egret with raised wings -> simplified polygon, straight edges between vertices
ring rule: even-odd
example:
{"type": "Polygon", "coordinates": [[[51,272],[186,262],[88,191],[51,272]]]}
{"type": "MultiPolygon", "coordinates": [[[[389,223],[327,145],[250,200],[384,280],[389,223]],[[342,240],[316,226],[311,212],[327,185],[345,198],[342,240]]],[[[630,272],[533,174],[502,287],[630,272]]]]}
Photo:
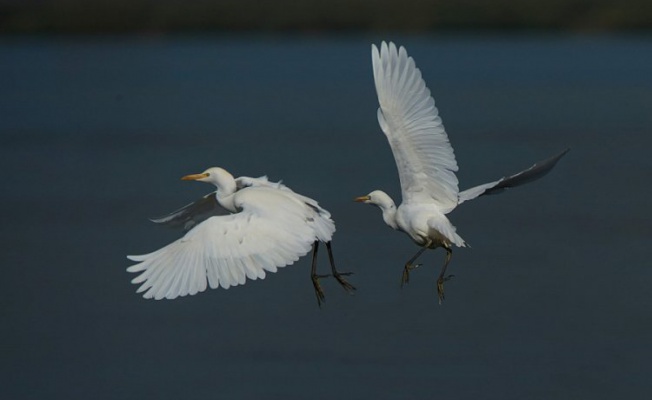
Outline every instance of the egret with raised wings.
{"type": "Polygon", "coordinates": [[[336,228],[329,212],[312,199],[296,193],[281,183],[270,182],[267,178],[234,177],[223,168],[208,168],[203,173],[184,176],[182,180],[194,180],[215,185],[217,190],[190,204],[163,217],[152,219],[156,223],[182,227],[187,230],[185,236],[158,250],[145,255],[127,256],[131,261],[139,262],[126,269],[130,272],[140,273],[131,283],[141,284],[137,292],[144,292],[144,298],[171,299],[204,291],[207,287],[227,289],[232,286],[244,284],[247,278],[252,280],[265,278],[267,272],[276,272],[278,268],[292,264],[313,249],[311,277],[319,306],[325,297],[318,279],[331,275],[318,275],[316,271],[319,242],[324,242],[328,251],[332,274],[347,292],[352,292],[356,289],[342,277],[351,273],[338,273],[333,260],[331,240],[336,228]]]}
{"type": "Polygon", "coordinates": [[[392,228],[406,233],[420,248],[416,254],[405,263],[401,284],[408,283],[410,271],[419,266],[415,261],[427,249],[444,248],[446,252],[445,261],[437,280],[437,290],[440,304],[444,297],[444,282],[453,277],[445,274],[452,255],[452,246],[465,247],[466,243],[458,234],[446,215],[462,203],[482,195],[492,194],[539,179],[551,170],[568,149],[519,173],[460,192],[458,188],[458,180],[455,174],[458,168],[455,156],[434,101],[413,59],[408,56],[404,47],[397,48],[393,43],[382,42],[380,49],[372,44],[372,61],[375,86],[380,106],[377,115],[380,126],[388,140],[396,162],[400,181],[403,201],[399,206],[383,191],[375,190],[365,196],[357,197],[356,201],[374,205],[381,209],[384,222],[392,228]]]}

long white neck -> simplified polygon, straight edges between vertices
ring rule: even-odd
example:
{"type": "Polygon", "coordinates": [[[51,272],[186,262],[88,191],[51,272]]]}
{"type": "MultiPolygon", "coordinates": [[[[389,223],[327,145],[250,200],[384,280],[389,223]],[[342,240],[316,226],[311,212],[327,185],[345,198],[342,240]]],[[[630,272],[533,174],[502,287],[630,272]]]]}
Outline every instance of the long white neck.
{"type": "Polygon", "coordinates": [[[226,171],[220,168],[209,168],[210,175],[208,181],[217,187],[216,197],[218,201],[223,207],[232,212],[236,212],[237,210],[234,201],[234,195],[237,190],[237,185],[233,176],[226,171]]]}
{"type": "Polygon", "coordinates": [[[399,230],[398,225],[396,221],[396,208],[394,204],[392,204],[392,207],[388,209],[382,208],[381,207],[383,219],[386,224],[396,230],[399,230]]]}
{"type": "Polygon", "coordinates": [[[372,203],[381,209],[384,222],[389,226],[396,230],[400,229],[396,220],[397,208],[394,202],[389,195],[381,191],[375,191],[371,193],[372,197],[372,203]]]}
{"type": "Polygon", "coordinates": [[[233,213],[237,212],[237,208],[235,204],[235,195],[234,197],[235,192],[230,193],[225,195],[222,191],[218,190],[216,193],[216,197],[219,204],[223,207],[229,211],[233,213]]]}

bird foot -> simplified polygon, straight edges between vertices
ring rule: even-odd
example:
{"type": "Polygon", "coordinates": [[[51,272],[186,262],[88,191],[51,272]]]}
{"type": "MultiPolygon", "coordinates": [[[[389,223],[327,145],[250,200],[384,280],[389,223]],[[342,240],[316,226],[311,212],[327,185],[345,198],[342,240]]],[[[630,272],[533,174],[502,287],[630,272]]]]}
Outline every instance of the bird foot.
{"type": "Polygon", "coordinates": [[[317,297],[318,305],[321,309],[321,305],[324,300],[325,302],[325,296],[320,284],[319,281],[320,278],[328,276],[329,275],[323,276],[325,275],[316,275],[316,274],[311,276],[312,281],[316,297],[317,297]]]}
{"type": "Polygon", "coordinates": [[[440,306],[445,298],[444,287],[444,282],[448,281],[454,277],[454,275],[449,275],[445,277],[441,276],[440,276],[437,281],[437,287],[438,299],[440,306]]]}
{"type": "Polygon", "coordinates": [[[401,287],[405,286],[404,285],[409,283],[409,275],[410,271],[417,268],[421,266],[421,264],[416,264],[414,265],[409,263],[405,265],[402,277],[401,283],[401,287]]]}
{"type": "Polygon", "coordinates": [[[345,276],[349,276],[355,274],[352,272],[337,272],[337,271],[332,274],[320,275],[315,275],[316,278],[319,278],[334,277],[337,281],[347,292],[352,294],[352,293],[357,289],[342,277],[345,276]]]}
{"type": "Polygon", "coordinates": [[[318,304],[321,309],[322,302],[325,302],[325,295],[319,281],[320,278],[334,277],[338,282],[348,293],[352,294],[357,289],[342,277],[344,276],[348,276],[353,274],[353,272],[336,272],[332,274],[321,275],[313,274],[311,277],[318,304]]]}
{"type": "Polygon", "coordinates": [[[344,276],[348,276],[353,275],[353,272],[345,272],[341,273],[337,272],[333,274],[333,275],[338,282],[348,293],[353,294],[353,292],[357,289],[342,277],[344,276]]]}

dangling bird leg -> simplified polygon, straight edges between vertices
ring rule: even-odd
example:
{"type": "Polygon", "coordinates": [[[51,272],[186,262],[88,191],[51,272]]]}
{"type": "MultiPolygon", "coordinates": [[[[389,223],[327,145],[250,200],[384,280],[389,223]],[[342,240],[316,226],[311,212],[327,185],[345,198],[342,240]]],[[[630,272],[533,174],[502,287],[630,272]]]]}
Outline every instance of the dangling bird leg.
{"type": "Polygon", "coordinates": [[[439,304],[441,304],[445,297],[444,294],[444,282],[454,277],[454,275],[445,276],[445,272],[450,261],[452,256],[452,248],[447,244],[442,245],[446,251],[446,257],[445,262],[443,266],[437,281],[437,290],[438,294],[439,304]]]}
{"type": "Polygon", "coordinates": [[[333,276],[339,283],[347,292],[352,293],[357,289],[345,280],[342,276],[348,276],[354,274],[351,272],[344,272],[342,273],[338,272],[335,266],[334,259],[332,252],[332,246],[330,241],[325,243],[328,251],[329,259],[333,276]]]}
{"type": "Polygon", "coordinates": [[[424,245],[411,259],[406,262],[403,273],[401,283],[401,288],[405,284],[409,283],[409,274],[412,269],[418,268],[421,264],[412,265],[416,260],[425,250],[429,248],[432,243],[430,239],[424,244],[424,245]]]}
{"type": "Polygon", "coordinates": [[[317,299],[320,308],[322,301],[325,301],[325,296],[318,279],[324,276],[318,276],[316,272],[317,262],[317,256],[319,245],[319,241],[315,241],[313,244],[313,251],[312,262],[311,277],[314,289],[317,299]]]}

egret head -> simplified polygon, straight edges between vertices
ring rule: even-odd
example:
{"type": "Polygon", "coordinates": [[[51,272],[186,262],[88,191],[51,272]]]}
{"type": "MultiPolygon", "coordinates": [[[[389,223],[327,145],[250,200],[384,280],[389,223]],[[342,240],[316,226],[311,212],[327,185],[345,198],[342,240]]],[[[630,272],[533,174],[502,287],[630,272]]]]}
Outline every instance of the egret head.
{"type": "Polygon", "coordinates": [[[391,209],[395,207],[394,201],[391,198],[391,197],[384,192],[380,190],[374,190],[367,195],[358,197],[353,200],[367,204],[371,204],[379,207],[382,209],[391,209]]]}
{"type": "Polygon", "coordinates": [[[382,191],[378,190],[375,190],[365,196],[361,196],[354,199],[355,201],[373,205],[378,207],[382,212],[383,219],[385,223],[394,229],[399,229],[396,220],[396,216],[397,210],[394,202],[389,195],[382,191]]]}
{"type": "Polygon", "coordinates": [[[191,180],[209,183],[215,185],[220,192],[227,192],[231,193],[235,191],[235,186],[236,186],[234,178],[230,173],[223,169],[218,167],[212,167],[199,174],[194,174],[183,176],[181,180],[191,180]]]}

